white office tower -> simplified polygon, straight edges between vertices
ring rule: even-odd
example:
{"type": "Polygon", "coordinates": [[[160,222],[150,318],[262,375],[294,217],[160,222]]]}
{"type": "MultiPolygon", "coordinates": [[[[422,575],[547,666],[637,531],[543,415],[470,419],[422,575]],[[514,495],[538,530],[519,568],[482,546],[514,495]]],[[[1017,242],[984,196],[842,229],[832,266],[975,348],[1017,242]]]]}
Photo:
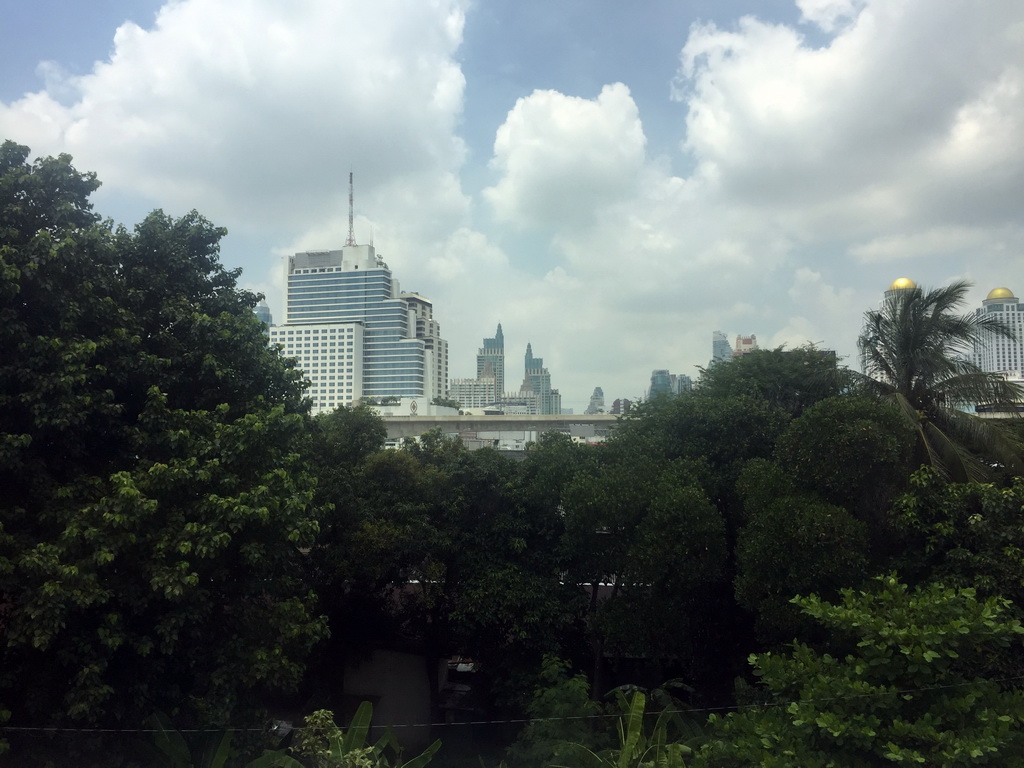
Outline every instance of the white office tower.
{"type": "Polygon", "coordinates": [[[977,317],[996,317],[1015,337],[1011,339],[983,329],[979,345],[975,346],[971,361],[983,371],[991,373],[1002,373],[1008,379],[1021,382],[1024,365],[1024,307],[1008,288],[998,287],[989,292],[981,307],[974,310],[977,317]]]}
{"type": "Polygon", "coordinates": [[[363,397],[444,397],[448,370],[447,342],[440,337],[431,302],[417,294],[402,294],[387,265],[372,246],[349,244],[338,250],[301,252],[289,257],[286,267],[287,291],[286,323],[270,329],[270,341],[282,345],[284,356],[294,357],[312,385],[308,391],[315,412],[353,403],[363,397]]]}
{"type": "Polygon", "coordinates": [[[496,378],[492,375],[487,375],[472,379],[452,379],[449,386],[449,398],[456,401],[464,408],[490,408],[498,407],[500,403],[500,397],[496,378]]]}

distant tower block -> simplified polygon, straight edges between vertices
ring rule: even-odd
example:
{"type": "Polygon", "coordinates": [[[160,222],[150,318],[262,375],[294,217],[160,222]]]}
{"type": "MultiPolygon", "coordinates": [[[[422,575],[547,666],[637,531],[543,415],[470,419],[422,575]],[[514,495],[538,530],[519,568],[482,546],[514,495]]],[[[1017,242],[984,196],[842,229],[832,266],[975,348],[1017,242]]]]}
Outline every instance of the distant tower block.
{"type": "Polygon", "coordinates": [[[977,317],[995,317],[1015,335],[1012,339],[994,333],[990,330],[982,330],[978,344],[974,348],[970,359],[983,371],[991,373],[1002,373],[1006,378],[1016,381],[1024,381],[1024,307],[1010,289],[1003,286],[990,291],[980,307],[974,310],[977,317]]]}
{"type": "Polygon", "coordinates": [[[496,380],[497,394],[499,398],[504,394],[505,378],[504,347],[504,340],[502,326],[498,323],[495,336],[483,339],[483,346],[479,349],[477,357],[477,378],[492,377],[496,380]]]}
{"type": "Polygon", "coordinates": [[[747,336],[737,335],[733,356],[738,357],[759,349],[756,337],[756,335],[747,336]]]}
{"type": "Polygon", "coordinates": [[[712,335],[712,356],[709,367],[718,363],[731,361],[733,355],[733,350],[729,343],[726,334],[720,331],[714,331],[712,335]]]}

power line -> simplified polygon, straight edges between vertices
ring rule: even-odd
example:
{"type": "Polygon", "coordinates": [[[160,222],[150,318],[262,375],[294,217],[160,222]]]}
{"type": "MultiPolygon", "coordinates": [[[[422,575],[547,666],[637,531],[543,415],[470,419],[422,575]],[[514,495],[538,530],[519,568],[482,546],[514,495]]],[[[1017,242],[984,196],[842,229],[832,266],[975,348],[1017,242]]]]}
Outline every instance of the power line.
{"type": "MultiPolygon", "coordinates": [[[[785,707],[795,704],[816,704],[857,699],[907,695],[972,686],[982,683],[1000,684],[1024,680],[1024,675],[997,679],[980,679],[959,683],[926,687],[880,691],[832,697],[733,705],[714,707],[662,710],[644,713],[644,717],[656,717],[665,714],[705,714],[785,707]]],[[[375,729],[424,728],[445,728],[470,726],[523,725],[532,723],[589,720],[601,720],[624,717],[626,713],[604,713],[589,715],[452,722],[374,725],[375,729]]],[[[0,731],[38,733],[158,733],[170,729],[152,728],[113,728],[0,726],[0,731]]],[[[233,728],[220,728],[172,729],[179,733],[199,733],[252,732],[273,733],[277,728],[233,728]]],[[[309,730],[314,731],[328,730],[325,728],[305,726],[289,728],[288,732],[309,730]]]]}

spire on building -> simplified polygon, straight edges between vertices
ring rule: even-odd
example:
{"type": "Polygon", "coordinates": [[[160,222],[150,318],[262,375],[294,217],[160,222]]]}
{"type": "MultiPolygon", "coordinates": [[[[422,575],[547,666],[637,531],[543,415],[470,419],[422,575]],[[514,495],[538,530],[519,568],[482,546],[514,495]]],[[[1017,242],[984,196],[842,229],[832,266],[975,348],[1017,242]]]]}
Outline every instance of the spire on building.
{"type": "Polygon", "coordinates": [[[532,401],[530,412],[538,414],[561,414],[561,398],[558,390],[551,387],[551,376],[548,370],[544,367],[543,358],[534,357],[532,350],[532,344],[528,343],[524,360],[525,368],[524,380],[519,393],[524,399],[532,401]]]}
{"type": "Polygon", "coordinates": [[[345,247],[351,247],[356,245],[354,234],[354,205],[353,182],[353,174],[350,170],[349,179],[349,191],[348,232],[348,237],[345,243],[345,247]]]}
{"type": "Polygon", "coordinates": [[[532,351],[532,345],[528,341],[524,362],[525,371],[537,370],[543,368],[543,358],[534,358],[532,351]]]}

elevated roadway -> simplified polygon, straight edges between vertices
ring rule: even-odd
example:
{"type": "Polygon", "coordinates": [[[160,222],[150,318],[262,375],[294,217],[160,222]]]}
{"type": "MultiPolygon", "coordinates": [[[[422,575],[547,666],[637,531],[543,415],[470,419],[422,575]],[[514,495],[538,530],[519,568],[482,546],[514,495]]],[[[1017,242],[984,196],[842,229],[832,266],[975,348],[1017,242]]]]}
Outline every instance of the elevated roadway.
{"type": "Polygon", "coordinates": [[[446,434],[458,434],[468,432],[509,432],[534,431],[538,434],[553,430],[569,433],[573,425],[594,425],[599,434],[611,430],[619,416],[607,414],[589,415],[495,415],[387,416],[383,417],[389,439],[419,436],[437,426],[446,434]]]}

